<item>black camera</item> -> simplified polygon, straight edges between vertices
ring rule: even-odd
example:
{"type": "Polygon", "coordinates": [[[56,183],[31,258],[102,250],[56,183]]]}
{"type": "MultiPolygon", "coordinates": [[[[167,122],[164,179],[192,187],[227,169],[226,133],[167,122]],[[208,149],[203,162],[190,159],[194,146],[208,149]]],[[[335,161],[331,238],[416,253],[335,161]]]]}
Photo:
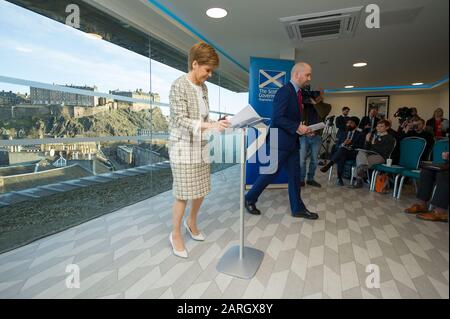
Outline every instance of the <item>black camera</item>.
{"type": "Polygon", "coordinates": [[[304,102],[305,103],[309,103],[310,99],[315,99],[321,95],[321,92],[319,91],[315,91],[311,90],[310,86],[308,85],[301,89],[302,94],[302,98],[304,102]]]}
{"type": "Polygon", "coordinates": [[[332,127],[330,126],[334,126],[334,123],[335,115],[331,115],[333,116],[328,116],[326,119],[326,125],[332,127]]]}
{"type": "Polygon", "coordinates": [[[408,107],[400,107],[394,115],[395,118],[399,118],[400,124],[401,124],[406,121],[411,119],[413,116],[413,109],[408,107]]]}

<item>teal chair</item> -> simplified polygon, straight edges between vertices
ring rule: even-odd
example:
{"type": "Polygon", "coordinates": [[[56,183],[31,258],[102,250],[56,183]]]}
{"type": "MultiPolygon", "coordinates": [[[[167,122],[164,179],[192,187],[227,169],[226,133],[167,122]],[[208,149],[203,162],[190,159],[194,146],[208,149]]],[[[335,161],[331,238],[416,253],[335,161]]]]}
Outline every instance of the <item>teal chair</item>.
{"type": "Polygon", "coordinates": [[[388,166],[385,164],[380,164],[374,165],[374,171],[372,180],[373,188],[374,188],[377,175],[382,172],[395,175],[393,197],[396,198],[397,196],[397,188],[398,182],[402,172],[408,170],[413,171],[418,169],[421,157],[425,148],[426,144],[426,140],[422,138],[416,137],[408,137],[403,139],[400,143],[400,156],[399,165],[388,166]]]}
{"type": "MultiPolygon", "coordinates": [[[[444,139],[441,139],[435,142],[431,152],[432,158],[432,164],[440,164],[446,162],[442,158],[442,152],[448,152],[449,146],[448,142],[448,138],[444,139]]],[[[413,179],[417,191],[416,181],[420,179],[420,175],[421,169],[416,169],[414,170],[406,170],[401,172],[400,175],[402,176],[398,190],[397,197],[398,200],[400,198],[401,192],[405,178],[408,177],[413,179]]],[[[433,193],[434,196],[434,190],[433,193]]]]}
{"type": "Polygon", "coordinates": [[[432,163],[437,164],[441,164],[445,162],[442,158],[442,153],[444,152],[448,152],[449,150],[449,139],[447,138],[443,138],[445,139],[440,139],[436,141],[434,145],[431,153],[432,157],[432,163]]]}
{"type": "MultiPolygon", "coordinates": [[[[368,170],[368,175],[370,182],[369,189],[370,191],[374,191],[375,190],[376,178],[375,171],[379,164],[376,164],[369,168],[373,171],[372,172],[371,176],[369,176],[369,172],[368,170]]],[[[397,140],[395,138],[394,143],[394,144],[389,154],[388,160],[389,158],[390,160],[395,149],[397,144],[397,140]]]]}

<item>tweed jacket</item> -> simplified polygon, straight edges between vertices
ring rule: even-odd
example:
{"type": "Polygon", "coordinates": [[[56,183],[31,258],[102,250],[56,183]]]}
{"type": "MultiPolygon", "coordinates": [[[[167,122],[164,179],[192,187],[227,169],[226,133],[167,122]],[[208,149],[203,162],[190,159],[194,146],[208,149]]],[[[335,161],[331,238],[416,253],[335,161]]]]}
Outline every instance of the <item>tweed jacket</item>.
{"type": "MultiPolygon", "coordinates": [[[[201,163],[202,157],[206,159],[207,147],[207,140],[208,135],[201,132],[200,126],[202,121],[206,121],[210,122],[209,115],[202,119],[196,91],[189,82],[187,75],[183,75],[172,84],[169,96],[170,104],[169,133],[169,153],[171,162],[181,164],[188,164],[201,163]]],[[[208,114],[209,110],[208,90],[206,85],[202,83],[203,95],[208,114]]]]}

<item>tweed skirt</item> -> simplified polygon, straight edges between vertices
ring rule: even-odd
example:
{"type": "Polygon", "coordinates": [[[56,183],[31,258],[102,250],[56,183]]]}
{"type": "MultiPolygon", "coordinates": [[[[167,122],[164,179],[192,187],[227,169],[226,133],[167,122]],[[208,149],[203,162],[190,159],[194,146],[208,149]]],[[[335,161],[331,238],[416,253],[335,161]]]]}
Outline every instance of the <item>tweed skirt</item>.
{"type": "Polygon", "coordinates": [[[171,167],[173,179],[173,193],[175,198],[182,200],[190,200],[200,198],[205,196],[211,191],[210,172],[210,163],[196,163],[192,164],[176,163],[171,162],[171,167]]]}
{"type": "Polygon", "coordinates": [[[205,196],[211,191],[210,172],[210,166],[208,152],[202,152],[208,150],[208,145],[207,141],[202,141],[200,145],[195,146],[189,141],[182,139],[170,138],[168,143],[169,149],[169,156],[173,179],[173,193],[175,198],[182,200],[188,200],[197,199],[205,196]]]}

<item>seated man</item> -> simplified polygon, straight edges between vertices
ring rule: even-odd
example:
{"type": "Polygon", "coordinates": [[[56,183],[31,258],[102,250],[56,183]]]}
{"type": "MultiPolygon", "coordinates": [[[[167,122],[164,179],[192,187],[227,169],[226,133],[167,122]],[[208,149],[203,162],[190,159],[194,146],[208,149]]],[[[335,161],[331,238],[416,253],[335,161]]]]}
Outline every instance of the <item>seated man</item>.
{"type": "Polygon", "coordinates": [[[367,133],[374,131],[380,119],[377,115],[378,115],[378,107],[376,106],[370,106],[369,109],[369,114],[361,119],[359,126],[360,130],[361,128],[366,136],[367,133]]]}
{"type": "Polygon", "coordinates": [[[362,188],[363,178],[368,170],[372,165],[385,163],[386,159],[390,156],[395,144],[395,137],[388,133],[390,126],[390,122],[386,120],[380,120],[377,125],[375,133],[368,133],[366,136],[366,141],[364,149],[359,151],[356,158],[356,168],[357,174],[354,183],[351,187],[356,188],[362,188]]]}
{"type": "MultiPolygon", "coordinates": [[[[424,220],[448,222],[448,215],[446,211],[449,205],[449,175],[448,170],[442,171],[436,171],[422,168],[420,180],[420,184],[417,195],[418,202],[414,204],[409,208],[405,209],[405,212],[411,214],[417,214],[416,217],[424,220]],[[431,198],[431,204],[435,208],[431,211],[428,210],[428,203],[431,198]],[[434,185],[436,185],[436,190],[432,199],[432,192],[433,194],[434,185]]],[[[444,160],[448,161],[449,152],[444,152],[442,156],[444,160]]]]}
{"type": "Polygon", "coordinates": [[[344,185],[342,178],[345,162],[348,160],[355,160],[358,152],[356,149],[364,147],[364,136],[361,130],[358,129],[359,122],[359,118],[353,116],[347,121],[346,126],[346,134],[341,135],[336,144],[337,148],[336,152],[331,156],[331,160],[324,166],[320,170],[324,172],[328,171],[332,165],[337,164],[337,185],[342,186],[344,185]]]}

